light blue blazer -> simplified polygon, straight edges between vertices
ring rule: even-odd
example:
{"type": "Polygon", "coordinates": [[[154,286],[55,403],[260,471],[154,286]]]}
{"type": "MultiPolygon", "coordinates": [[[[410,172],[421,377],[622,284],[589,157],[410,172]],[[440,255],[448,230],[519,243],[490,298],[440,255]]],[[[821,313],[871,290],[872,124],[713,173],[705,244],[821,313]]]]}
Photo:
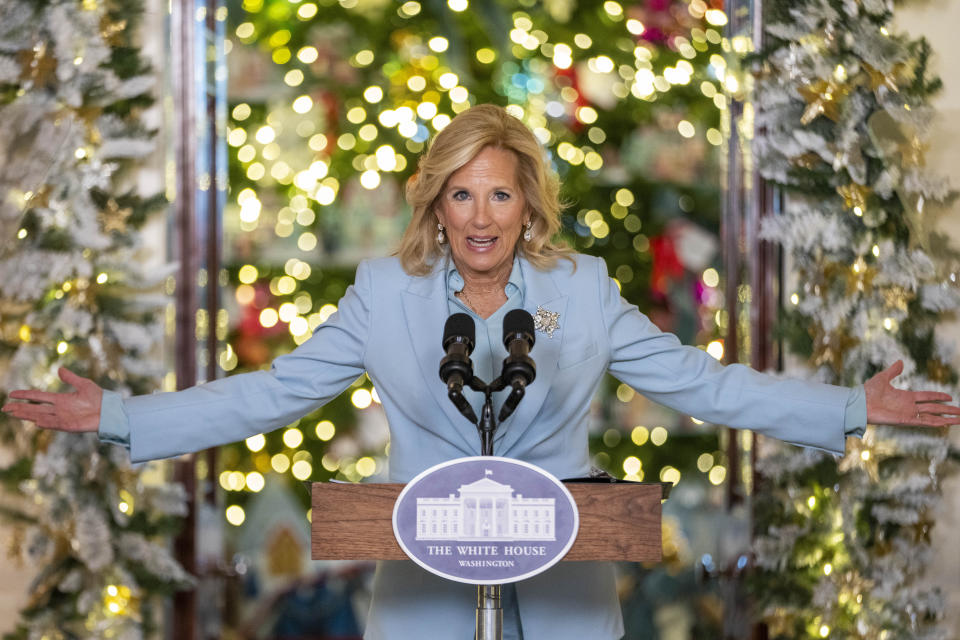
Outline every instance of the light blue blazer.
{"type": "MultiPolygon", "coordinates": [[[[122,409],[128,421],[131,457],[136,461],[167,457],[231,442],[286,425],[335,397],[366,370],[378,390],[390,427],[389,479],[403,483],[428,467],[453,458],[480,454],[476,428],[455,410],[438,375],[443,327],[448,314],[447,282],[441,265],[424,278],[406,275],[395,257],[363,262],[335,313],[298,349],[275,360],[270,371],[233,376],[179,392],[124,399],[122,409]]],[[[513,416],[499,426],[494,453],[537,464],[562,479],[589,473],[588,414],[591,398],[606,371],[651,399],[706,421],[754,430],[772,437],[837,453],[845,449],[844,417],[850,389],[767,376],[741,365],[723,366],[702,350],[681,345],[675,336],[659,331],[636,307],[623,301],[602,260],[580,255],[575,271],[566,259],[546,273],[519,259],[525,286],[524,308],[534,314],[539,306],[559,314],[559,329],[550,337],[538,332],[532,354],[538,374],[513,416]]],[[[529,640],[619,639],[623,632],[611,564],[567,562],[516,586],[523,635],[529,640]]],[[[409,562],[385,562],[378,565],[366,635],[369,640],[426,638],[468,640],[474,632],[475,587],[443,581],[409,562]]]]}

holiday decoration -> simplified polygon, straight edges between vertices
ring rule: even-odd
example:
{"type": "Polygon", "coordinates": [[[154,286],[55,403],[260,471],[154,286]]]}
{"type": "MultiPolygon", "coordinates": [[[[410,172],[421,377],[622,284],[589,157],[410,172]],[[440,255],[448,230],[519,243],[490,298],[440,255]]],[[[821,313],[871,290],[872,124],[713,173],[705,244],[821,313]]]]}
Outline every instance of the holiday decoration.
{"type": "MultiPolygon", "coordinates": [[[[133,44],[134,27],[142,9],[134,1],[60,0],[41,3],[17,0],[0,5],[0,146],[6,158],[0,169],[0,395],[17,388],[58,389],[57,368],[64,365],[110,389],[143,394],[155,388],[164,368],[156,356],[164,312],[163,279],[145,268],[138,228],[161,200],[136,196],[123,172],[154,149],[140,116],[143,108],[151,104],[154,78],[133,44]]],[[[99,443],[96,435],[46,432],[5,417],[0,418],[0,437],[15,461],[1,471],[0,512],[12,519],[15,552],[38,572],[21,619],[10,638],[141,638],[158,622],[157,596],[192,582],[171,556],[162,537],[175,531],[186,506],[181,488],[165,483],[161,466],[134,470],[124,449],[99,443]]]]}
{"type": "MultiPolygon", "coordinates": [[[[785,295],[790,301],[782,331],[792,350],[806,357],[813,370],[805,374],[836,384],[855,385],[899,359],[906,370],[897,382],[907,387],[956,393],[957,373],[945,364],[955,359],[951,342],[940,337],[939,322],[958,308],[957,257],[934,231],[929,211],[954,197],[943,180],[923,169],[924,130],[932,115],[927,99],[940,85],[927,74],[927,43],[891,33],[891,2],[772,2],[767,20],[770,42],[762,54],[763,69],[757,91],[755,149],[761,173],[787,193],[783,214],[768,220],[763,235],[782,244],[796,273],[785,295]]],[[[828,455],[764,442],[759,469],[762,475],[756,511],[757,528],[755,592],[772,638],[946,639],[937,624],[943,612],[943,598],[922,579],[931,557],[930,530],[942,479],[954,469],[949,460],[956,455],[941,431],[897,428],[869,426],[862,440],[848,439],[847,454],[838,462],[828,455]]]]}

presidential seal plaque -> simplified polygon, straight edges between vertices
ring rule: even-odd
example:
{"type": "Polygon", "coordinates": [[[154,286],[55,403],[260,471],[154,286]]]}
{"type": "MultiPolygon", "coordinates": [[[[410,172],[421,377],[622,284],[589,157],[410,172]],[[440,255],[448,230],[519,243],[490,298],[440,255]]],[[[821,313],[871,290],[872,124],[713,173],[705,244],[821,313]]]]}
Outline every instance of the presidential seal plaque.
{"type": "Polygon", "coordinates": [[[419,474],[401,492],[394,506],[393,517],[394,534],[401,548],[413,561],[432,573],[457,582],[486,585],[516,582],[541,573],[562,559],[575,541],[579,524],[578,512],[572,496],[558,479],[532,464],[503,457],[479,456],[457,459],[439,464],[419,474]]]}

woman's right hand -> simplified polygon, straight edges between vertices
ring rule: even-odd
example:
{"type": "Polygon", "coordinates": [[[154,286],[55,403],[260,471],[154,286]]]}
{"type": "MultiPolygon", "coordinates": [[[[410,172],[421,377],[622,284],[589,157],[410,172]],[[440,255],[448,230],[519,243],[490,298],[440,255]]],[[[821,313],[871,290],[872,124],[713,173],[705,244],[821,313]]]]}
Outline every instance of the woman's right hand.
{"type": "Polygon", "coordinates": [[[9,397],[13,399],[30,401],[6,403],[1,410],[16,418],[31,421],[43,428],[74,432],[96,432],[99,426],[101,401],[103,389],[91,380],[77,375],[62,366],[58,372],[60,379],[75,388],[75,392],[49,392],[33,390],[15,390],[10,392],[9,397]]]}

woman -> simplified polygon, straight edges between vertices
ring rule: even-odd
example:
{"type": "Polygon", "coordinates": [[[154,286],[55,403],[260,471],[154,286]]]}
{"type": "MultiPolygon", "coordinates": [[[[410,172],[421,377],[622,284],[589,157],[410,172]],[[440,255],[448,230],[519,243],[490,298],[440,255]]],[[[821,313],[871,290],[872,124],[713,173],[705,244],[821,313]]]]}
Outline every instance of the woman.
{"type": "MultiPolygon", "coordinates": [[[[414,215],[395,257],[364,262],[334,315],[306,343],[274,362],[271,371],[238,375],[179,392],[124,399],[62,369],[61,377],[78,389],[74,394],[16,390],[10,397],[34,402],[8,404],[3,410],[46,428],[99,432],[101,438],[126,445],[135,461],[172,456],[240,439],[287,424],[333,398],[366,370],[378,391],[391,428],[390,481],[406,482],[425,468],[448,459],[480,453],[476,429],[454,409],[437,374],[444,321],[453,312],[470,312],[477,326],[474,366],[480,378],[491,379],[506,354],[500,342],[502,318],[510,309],[523,308],[544,320],[533,351],[538,374],[516,412],[499,426],[494,452],[534,463],[563,478],[588,473],[588,402],[607,371],[656,401],[706,420],[752,430],[796,443],[842,454],[846,434],[861,434],[866,422],[934,426],[956,424],[960,409],[944,404],[951,397],[940,393],[899,391],[889,384],[903,367],[898,363],[855,389],[768,377],[741,365],[723,366],[699,349],[681,346],[674,336],[660,332],[633,306],[621,299],[601,260],[574,254],[553,240],[560,226],[557,183],[545,165],[543,149],[528,129],[498,106],[481,105],[461,113],[436,137],[406,191],[414,215]]],[[[621,637],[623,630],[610,563],[560,563],[548,572],[504,590],[505,638],[604,639],[621,637]]],[[[446,582],[408,562],[379,563],[366,638],[471,638],[475,587],[446,582]]],[[[475,393],[468,397],[477,412],[482,399],[475,393]]]]}

